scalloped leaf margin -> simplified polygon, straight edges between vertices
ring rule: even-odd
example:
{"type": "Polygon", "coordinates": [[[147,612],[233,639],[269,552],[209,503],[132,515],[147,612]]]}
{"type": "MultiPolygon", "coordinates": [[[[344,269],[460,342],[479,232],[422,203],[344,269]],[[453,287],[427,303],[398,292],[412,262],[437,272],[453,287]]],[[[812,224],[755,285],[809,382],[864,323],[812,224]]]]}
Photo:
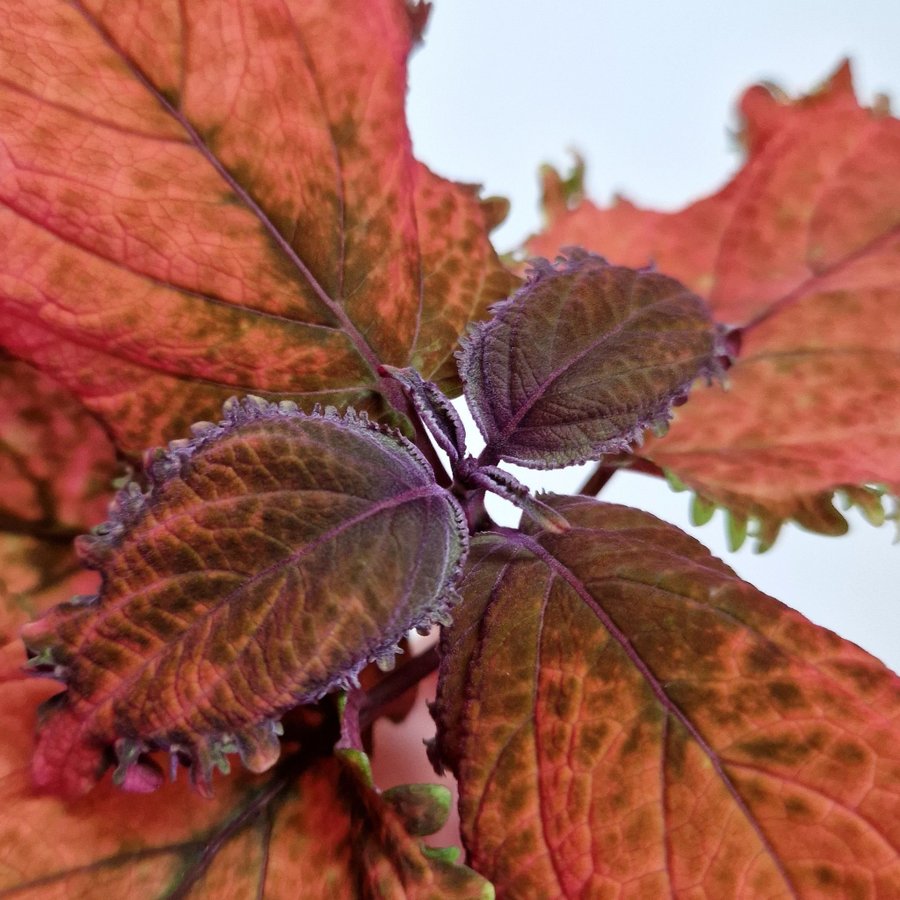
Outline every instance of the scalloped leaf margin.
{"type": "Polygon", "coordinates": [[[187,761],[199,790],[208,792],[213,769],[228,770],[226,754],[237,751],[248,768],[259,773],[273,765],[279,753],[277,720],[285,710],[353,682],[368,660],[385,660],[410,628],[448,621],[454,583],[469,540],[462,511],[450,494],[435,483],[431,468],[412,443],[358,415],[330,410],[307,415],[288,402],[275,405],[253,397],[227,404],[221,424],[199,423],[195,437],[148,455],[149,492],[132,483],[117,496],[109,522],[78,542],[83,559],[103,574],[100,595],[59,606],[23,631],[35,672],[62,680],[67,686],[43,721],[33,767],[38,786],[65,794],[78,794],[91,786],[116,752],[116,779],[130,790],[153,790],[161,775],[144,754],[159,747],[170,751],[172,762],[187,761]]]}

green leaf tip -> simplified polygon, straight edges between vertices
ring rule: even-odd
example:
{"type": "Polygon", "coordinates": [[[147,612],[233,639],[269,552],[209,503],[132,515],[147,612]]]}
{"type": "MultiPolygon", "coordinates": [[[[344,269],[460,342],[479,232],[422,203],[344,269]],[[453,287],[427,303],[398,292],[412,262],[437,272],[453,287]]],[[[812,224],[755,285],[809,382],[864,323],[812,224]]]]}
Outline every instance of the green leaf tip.
{"type": "Polygon", "coordinates": [[[385,790],[382,795],[383,799],[390,804],[402,819],[408,832],[412,835],[423,837],[437,832],[445,823],[449,815],[451,804],[451,793],[445,786],[434,784],[407,784],[393,787],[385,790]]]}

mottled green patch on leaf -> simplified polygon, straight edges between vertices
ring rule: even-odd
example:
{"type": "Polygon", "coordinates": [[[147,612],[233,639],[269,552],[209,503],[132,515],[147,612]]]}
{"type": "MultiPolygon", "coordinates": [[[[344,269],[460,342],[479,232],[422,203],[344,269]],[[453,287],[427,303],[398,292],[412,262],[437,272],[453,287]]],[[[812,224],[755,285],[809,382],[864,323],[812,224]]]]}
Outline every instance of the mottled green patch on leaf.
{"type": "Polygon", "coordinates": [[[391,656],[408,629],[446,619],[454,578],[468,542],[461,511],[451,496],[434,482],[431,469],[412,445],[354,415],[301,414],[291,404],[273,405],[251,398],[230,404],[221,425],[201,424],[193,441],[174,442],[166,454],[149,456],[150,491],[146,495],[133,484],[119,493],[110,522],[79,542],[82,551],[104,578],[101,593],[90,604],[63,604],[26,629],[29,652],[53,656],[49,672],[67,682],[65,702],[43,725],[34,764],[35,778],[46,788],[73,794],[89,789],[103,765],[104,747],[115,746],[125,787],[133,786],[127,776],[151,778],[141,755],[156,748],[167,748],[175,758],[190,759],[193,777],[203,791],[226,753],[237,751],[252,771],[265,771],[279,756],[276,721],[285,710],[353,681],[366,662],[391,656]]]}
{"type": "Polygon", "coordinates": [[[771,682],[768,686],[768,692],[778,704],[781,707],[785,709],[801,709],[806,707],[806,703],[800,690],[797,686],[786,682],[771,682]]]}
{"type": "Polygon", "coordinates": [[[695,378],[716,374],[717,336],[704,303],[675,280],[654,272],[607,265],[604,259],[574,250],[554,266],[541,259],[534,262],[528,281],[511,299],[494,307],[492,320],[469,330],[459,361],[467,400],[487,444],[485,455],[493,461],[501,459],[534,468],[553,468],[600,458],[602,454],[626,449],[649,427],[666,422],[672,404],[684,400],[695,378]]]}
{"type": "Polygon", "coordinates": [[[451,796],[449,790],[442,785],[426,784],[412,784],[393,787],[383,792],[382,797],[397,813],[409,834],[417,836],[428,836],[439,830],[446,821],[450,810],[451,796]]]}
{"type": "Polygon", "coordinates": [[[437,707],[438,751],[459,777],[462,832],[474,865],[511,896],[594,896],[629,889],[660,897],[700,890],[711,896],[816,895],[815,864],[838,868],[840,889],[854,889],[859,874],[888,886],[900,879],[900,826],[895,817],[900,779],[896,750],[900,743],[900,681],[877,661],[746,584],[694,540],[645,513],[587,499],[551,497],[543,498],[571,523],[567,532],[505,530],[477,537],[461,585],[461,615],[444,636],[437,707]]]}

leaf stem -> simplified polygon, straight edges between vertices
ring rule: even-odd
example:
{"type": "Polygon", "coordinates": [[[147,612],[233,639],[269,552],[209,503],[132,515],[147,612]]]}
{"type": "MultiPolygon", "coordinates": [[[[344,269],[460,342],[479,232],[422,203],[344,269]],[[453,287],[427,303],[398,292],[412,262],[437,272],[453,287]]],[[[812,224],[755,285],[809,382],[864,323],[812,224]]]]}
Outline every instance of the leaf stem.
{"type": "Polygon", "coordinates": [[[432,443],[419,414],[412,403],[406,395],[402,394],[404,401],[403,407],[397,410],[403,414],[412,422],[415,432],[415,444],[425,457],[433,469],[437,483],[444,488],[450,488],[453,482],[452,478],[445,468],[432,443]]]}
{"type": "Polygon", "coordinates": [[[661,478],[665,477],[662,469],[648,460],[629,454],[619,454],[607,457],[605,462],[599,465],[579,489],[578,494],[585,496],[596,496],[617,472],[624,469],[661,478]]]}

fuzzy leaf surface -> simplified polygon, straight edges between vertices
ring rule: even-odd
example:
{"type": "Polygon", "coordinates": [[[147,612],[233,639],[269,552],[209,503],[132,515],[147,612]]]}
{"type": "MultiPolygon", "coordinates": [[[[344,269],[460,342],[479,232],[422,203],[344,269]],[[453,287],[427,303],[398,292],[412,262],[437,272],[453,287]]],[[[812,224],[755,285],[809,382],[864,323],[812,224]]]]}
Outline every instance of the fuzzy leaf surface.
{"type": "Polygon", "coordinates": [[[15,638],[19,627],[35,614],[78,593],[95,589],[96,577],[80,568],[71,546],[72,538],[105,515],[117,469],[113,447],[101,428],[73,396],[27,364],[0,354],[0,645],[15,638]]]}
{"type": "Polygon", "coordinates": [[[713,374],[716,336],[704,302],[675,280],[657,273],[607,265],[601,257],[575,252],[554,264],[536,260],[527,282],[511,299],[494,307],[491,321],[475,324],[465,339],[459,363],[467,401],[487,443],[486,456],[536,468],[561,467],[627,448],[648,426],[666,422],[672,402],[683,399],[696,377],[713,374]]]}
{"type": "Polygon", "coordinates": [[[187,4],[122,2],[3,1],[0,12],[6,25],[0,38],[0,236],[5,250],[0,268],[0,343],[66,384],[110,429],[129,454],[182,433],[198,418],[215,416],[225,398],[239,392],[381,409],[372,391],[395,388],[377,377],[378,364],[409,365],[452,388],[452,351],[467,322],[509,291],[511,281],[486,239],[491,213],[472,188],[441,180],[413,159],[404,116],[407,56],[423,24],[422,12],[399,0],[356,0],[336,6],[323,0],[271,4],[208,0],[187,4]]]}
{"type": "Polygon", "coordinates": [[[24,636],[38,670],[62,679],[68,688],[43,724],[33,766],[38,786],[71,795],[90,788],[105,766],[110,746],[120,760],[116,775],[127,788],[150,790],[159,776],[139,758],[146,751],[162,747],[190,763],[199,789],[207,791],[212,768],[228,769],[224,754],[237,751],[252,771],[265,771],[279,758],[275,721],[284,711],[354,679],[366,661],[393,654],[397,641],[411,628],[444,617],[467,536],[458,504],[434,482],[430,467],[411,445],[355,416],[309,415],[252,398],[230,404],[220,426],[205,425],[193,442],[177,442],[148,465],[152,487],[146,497],[133,485],[119,493],[110,521],[96,534],[80,540],[79,548],[88,564],[102,572],[103,586],[94,602],[62,605],[25,629],[24,636]]]}
{"type": "Polygon", "coordinates": [[[752,897],[894,897],[900,887],[900,680],[871,656],[746,584],[691,537],[645,513],[584,498],[545,498],[571,523],[570,531],[487,534],[476,537],[461,587],[463,597],[452,629],[445,633],[438,706],[439,750],[460,777],[462,833],[472,862],[505,897],[665,896],[752,897]]]}
{"type": "Polygon", "coordinates": [[[125,794],[106,781],[88,795],[67,803],[33,793],[29,768],[34,702],[47,694],[46,683],[34,681],[0,686],[0,719],[5,737],[0,747],[0,830],[4,837],[0,859],[0,895],[33,900],[100,900],[111,897],[145,900],[161,897],[287,900],[301,896],[319,900],[341,897],[479,898],[492,896],[484,880],[467,868],[427,859],[417,839],[408,835],[397,812],[369,786],[357,767],[342,758],[291,756],[275,771],[259,777],[242,771],[220,779],[214,798],[199,803],[184,778],[152,795],[125,794]]]}
{"type": "Polygon", "coordinates": [[[747,159],[739,173],[719,192],[672,214],[643,210],[621,199],[607,209],[586,201],[569,210],[554,190],[548,231],[528,242],[529,253],[552,254],[565,245],[578,243],[626,266],[653,263],[707,299],[717,320],[742,327],[742,350],[728,374],[729,391],[716,387],[694,391],[689,404],[678,410],[667,436],[649,440],[641,454],[674,474],[699,494],[744,516],[757,516],[769,532],[790,517],[819,532],[841,533],[847,525],[830,504],[834,489],[878,484],[900,493],[900,363],[900,122],[880,109],[861,109],[854,95],[849,69],[844,65],[819,92],[792,102],[759,86],[748,91],[740,102],[747,159]]]}

